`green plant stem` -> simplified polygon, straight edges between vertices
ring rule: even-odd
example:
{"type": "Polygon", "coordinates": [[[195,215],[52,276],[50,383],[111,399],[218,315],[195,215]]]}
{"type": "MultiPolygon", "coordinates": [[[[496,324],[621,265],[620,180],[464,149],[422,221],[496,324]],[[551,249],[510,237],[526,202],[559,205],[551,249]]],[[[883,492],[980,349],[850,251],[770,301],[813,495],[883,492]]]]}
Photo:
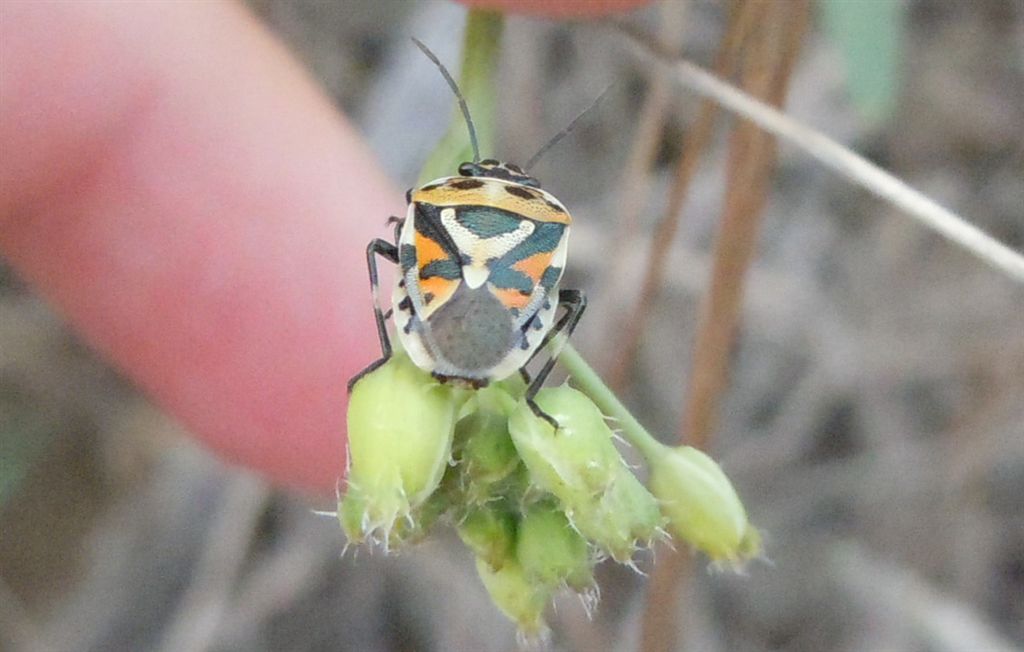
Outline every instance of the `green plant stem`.
{"type": "MultiPolygon", "coordinates": [[[[494,151],[496,95],[494,91],[494,80],[503,26],[503,16],[499,13],[472,9],[468,14],[464,38],[462,61],[459,73],[459,86],[469,108],[476,130],[482,158],[487,158],[489,153],[494,151]]],[[[459,164],[473,159],[467,128],[460,110],[456,105],[450,127],[423,167],[419,181],[421,185],[437,178],[454,174],[459,164]]]]}
{"type": "Polygon", "coordinates": [[[663,453],[666,447],[654,438],[627,409],[587,362],[570,344],[566,343],[559,356],[558,361],[570,374],[573,384],[591,399],[606,417],[613,419],[627,441],[639,450],[646,459],[650,460],[663,453]]]}

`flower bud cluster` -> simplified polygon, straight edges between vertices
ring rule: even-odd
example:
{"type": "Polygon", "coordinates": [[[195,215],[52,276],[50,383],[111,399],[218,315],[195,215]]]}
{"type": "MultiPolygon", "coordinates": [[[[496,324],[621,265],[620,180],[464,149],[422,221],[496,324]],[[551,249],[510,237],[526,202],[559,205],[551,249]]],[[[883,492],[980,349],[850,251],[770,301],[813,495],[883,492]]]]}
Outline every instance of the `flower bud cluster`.
{"type": "Polygon", "coordinates": [[[647,545],[658,532],[663,520],[655,499],[634,476],[613,444],[613,434],[600,411],[584,394],[566,385],[556,388],[544,388],[536,397],[537,406],[559,424],[557,431],[550,422],[539,416],[523,401],[511,415],[509,421],[511,435],[533,482],[539,487],[555,496],[573,527],[605,553],[620,562],[628,562],[639,545],[647,545]]]}
{"type": "Polygon", "coordinates": [[[670,448],[652,441],[639,447],[650,468],[649,488],[644,486],[627,466],[613,443],[614,435],[601,412],[587,396],[568,386],[540,390],[532,407],[524,398],[525,386],[518,377],[474,391],[443,384],[417,367],[399,350],[387,362],[358,380],[353,389],[348,410],[349,466],[344,494],[339,501],[338,518],[351,544],[369,543],[390,551],[422,539],[438,522],[450,523],[476,559],[477,570],[494,603],[529,637],[545,632],[544,611],[556,592],[565,588],[579,593],[587,605],[598,595],[592,568],[604,556],[631,565],[634,553],[667,532],[707,554],[713,561],[738,565],[760,553],[760,540],[729,480],[709,457],[691,447],[670,448]]]}
{"type": "Polygon", "coordinates": [[[348,464],[345,495],[339,506],[339,520],[350,542],[357,544],[367,541],[382,544],[386,551],[394,543],[400,543],[421,529],[422,511],[438,487],[448,466],[459,408],[465,400],[465,393],[439,383],[425,374],[405,355],[394,355],[384,364],[358,380],[350,397],[347,416],[348,440],[348,464]]]}

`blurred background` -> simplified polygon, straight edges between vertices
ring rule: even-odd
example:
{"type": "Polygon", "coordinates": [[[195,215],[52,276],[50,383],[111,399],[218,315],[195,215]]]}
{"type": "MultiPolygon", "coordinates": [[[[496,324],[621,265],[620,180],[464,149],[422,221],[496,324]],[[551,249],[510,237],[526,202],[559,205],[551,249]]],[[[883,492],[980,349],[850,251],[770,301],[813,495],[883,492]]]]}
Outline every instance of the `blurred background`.
{"type": "MultiPolygon", "coordinates": [[[[753,563],[744,575],[707,572],[705,559],[693,560],[679,602],[646,604],[646,577],[611,564],[601,568],[602,602],[591,621],[575,598],[560,599],[550,617],[554,650],[635,650],[646,609],[667,611],[682,651],[984,651],[1024,649],[1024,294],[1020,286],[823,167],[792,146],[782,144],[764,205],[729,358],[729,379],[707,447],[734,480],[754,523],[766,530],[769,563],[753,563]]],[[[513,650],[515,630],[487,599],[468,554],[450,531],[396,557],[341,550],[344,542],[335,522],[310,512],[329,505],[279,491],[210,457],[98,358],[0,260],[0,651],[513,650]]],[[[638,294],[681,159],[700,120],[700,99],[682,91],[623,34],[603,23],[572,24],[510,16],[500,62],[499,159],[522,162],[612,81],[610,98],[533,170],[576,216],[566,285],[586,290],[591,304],[575,338],[577,348],[616,384],[639,418],[666,441],[678,441],[729,178],[732,118],[721,114],[700,153],[664,260],[661,288],[638,308],[638,294]],[[643,317],[643,329],[631,356],[626,327],[643,317]]],[[[814,3],[788,79],[787,112],[857,150],[1019,251],[1024,247],[1024,6],[1017,0],[820,1],[814,3]]],[[[441,79],[408,40],[414,34],[456,68],[466,10],[450,2],[251,0],[251,8],[289,47],[361,129],[391,176],[407,188],[450,121],[453,100],[441,79]]],[[[710,68],[719,60],[738,3],[668,1],[624,17],[686,57],[710,68]]],[[[651,553],[638,564],[651,571],[651,553]]]]}

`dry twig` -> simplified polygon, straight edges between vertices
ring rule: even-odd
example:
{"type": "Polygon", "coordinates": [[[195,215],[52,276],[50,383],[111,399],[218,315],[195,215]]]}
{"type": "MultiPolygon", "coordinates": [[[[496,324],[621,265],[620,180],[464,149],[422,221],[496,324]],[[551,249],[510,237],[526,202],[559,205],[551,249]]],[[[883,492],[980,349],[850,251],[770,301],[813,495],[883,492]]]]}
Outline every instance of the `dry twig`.
{"type": "MultiPolygon", "coordinates": [[[[719,108],[717,103],[709,98],[702,102],[697,120],[687,136],[676,168],[665,211],[656,225],[652,240],[652,246],[636,306],[632,312],[634,318],[628,321],[618,349],[619,353],[608,374],[609,384],[615,391],[621,391],[627,383],[647,321],[650,309],[663,283],[667,257],[682,217],[682,211],[693,175],[710,142],[719,108]]],[[[715,73],[727,79],[733,75],[742,45],[761,15],[762,2],[737,2],[734,7],[715,62],[715,73]]]]}
{"type": "Polygon", "coordinates": [[[1024,283],[1024,256],[997,240],[955,213],[945,208],[896,177],[822,133],[806,126],[718,78],[713,74],[688,61],[675,58],[659,49],[658,45],[629,26],[617,22],[618,28],[631,37],[648,52],[671,63],[680,84],[703,95],[714,98],[716,102],[752,121],[775,136],[793,144],[841,175],[901,209],[909,216],[955,243],[1017,282],[1024,283]]]}
{"type": "MultiPolygon", "coordinates": [[[[720,235],[717,241],[710,289],[705,300],[695,343],[694,370],[679,437],[699,448],[706,448],[714,429],[719,402],[725,390],[730,349],[737,320],[746,275],[756,247],[761,212],[766,199],[775,164],[775,139],[753,123],[745,121],[735,126],[730,143],[728,181],[720,235]]],[[[749,48],[744,57],[742,84],[746,91],[777,105],[783,102],[804,35],[809,14],[809,2],[805,1],[788,3],[764,3],[759,28],[751,34],[749,48]]],[[[648,652],[667,652],[675,648],[677,603],[689,564],[684,552],[664,555],[652,578],[642,632],[642,649],[648,652]]],[[[761,4],[760,0],[750,0],[749,5],[761,4]]]]}
{"type": "MultiPolygon", "coordinates": [[[[637,126],[629,156],[618,183],[617,230],[615,238],[617,242],[626,240],[636,231],[639,214],[644,208],[643,198],[648,195],[651,171],[659,150],[672,99],[672,82],[662,71],[652,69],[648,77],[648,87],[637,120],[637,126]]],[[[687,3],[671,3],[660,6],[658,38],[666,43],[665,47],[673,47],[685,23],[687,3]]],[[[615,270],[608,275],[614,279],[621,270],[615,270]]]]}

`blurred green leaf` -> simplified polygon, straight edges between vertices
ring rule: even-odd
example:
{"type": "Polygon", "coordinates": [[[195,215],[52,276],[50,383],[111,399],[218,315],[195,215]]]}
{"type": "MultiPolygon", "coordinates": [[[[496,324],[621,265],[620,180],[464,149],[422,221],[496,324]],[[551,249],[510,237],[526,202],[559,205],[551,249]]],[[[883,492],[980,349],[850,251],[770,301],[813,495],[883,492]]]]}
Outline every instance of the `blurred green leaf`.
{"type": "MultiPolygon", "coordinates": [[[[494,117],[496,113],[496,97],[493,85],[503,26],[502,14],[474,9],[468,14],[461,68],[458,74],[458,84],[466,101],[476,129],[482,158],[488,158],[494,147],[494,117]]],[[[466,124],[457,104],[452,121],[447,133],[435,149],[421,171],[419,180],[421,184],[440,177],[455,175],[458,164],[473,160],[466,124]]],[[[438,73],[439,83],[444,83],[438,73]]]]}
{"type": "Polygon", "coordinates": [[[849,92],[852,100],[863,116],[874,124],[883,122],[890,117],[895,109],[900,79],[907,3],[901,0],[821,0],[821,10],[825,31],[836,45],[844,61],[849,92]]]}

